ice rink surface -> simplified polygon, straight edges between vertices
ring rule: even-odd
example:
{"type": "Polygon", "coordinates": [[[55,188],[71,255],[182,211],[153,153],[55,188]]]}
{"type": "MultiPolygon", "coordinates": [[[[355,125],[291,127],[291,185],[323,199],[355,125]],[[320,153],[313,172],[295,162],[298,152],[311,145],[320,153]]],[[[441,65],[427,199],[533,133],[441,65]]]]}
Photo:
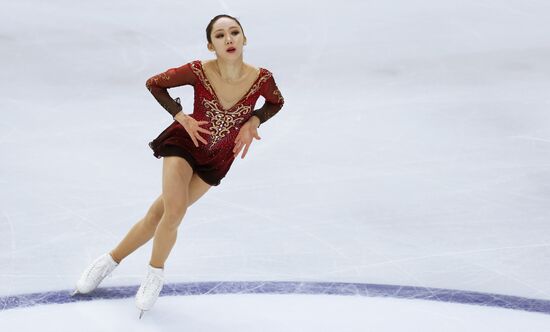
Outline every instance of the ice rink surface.
{"type": "MultiPolygon", "coordinates": [[[[0,65],[4,79],[0,83],[0,331],[45,331],[309,331],[550,331],[550,80],[550,3],[543,1],[404,0],[384,1],[205,1],[197,3],[174,1],[98,1],[90,2],[29,0],[3,3],[0,13],[0,65]],[[161,192],[162,159],[155,159],[147,144],[173,121],[144,86],[148,77],[196,59],[214,59],[206,47],[205,29],[210,19],[221,12],[239,17],[248,40],[244,50],[244,62],[271,70],[285,99],[285,108],[258,129],[262,140],[254,141],[245,159],[237,158],[225,179],[188,209],[165,267],[166,285],[153,310],[140,319],[132,298],[147,269],[152,241],[127,258],[96,292],[73,300],[67,297],[84,268],[97,256],[113,248],[161,192]]],[[[189,85],[168,90],[173,97],[181,97],[186,113],[192,113],[193,89],[189,85]]]]}

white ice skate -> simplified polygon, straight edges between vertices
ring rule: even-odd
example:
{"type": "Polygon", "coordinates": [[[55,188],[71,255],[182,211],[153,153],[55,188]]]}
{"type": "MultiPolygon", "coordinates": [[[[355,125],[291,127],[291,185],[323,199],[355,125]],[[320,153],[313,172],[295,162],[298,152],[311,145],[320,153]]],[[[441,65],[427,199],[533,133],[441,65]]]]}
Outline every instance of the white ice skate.
{"type": "Polygon", "coordinates": [[[101,282],[106,276],[110,275],[113,270],[119,265],[112,257],[110,253],[106,253],[95,259],[86,269],[83,273],[80,278],[77,282],[75,291],[70,295],[73,296],[78,293],[85,294],[90,292],[94,290],[101,282]]]}
{"type": "Polygon", "coordinates": [[[147,273],[146,277],[143,280],[136,294],[135,301],[137,308],[141,310],[139,318],[143,316],[144,311],[150,310],[156,301],[163,287],[164,279],[164,270],[161,268],[155,268],[148,264],[147,273]]]}

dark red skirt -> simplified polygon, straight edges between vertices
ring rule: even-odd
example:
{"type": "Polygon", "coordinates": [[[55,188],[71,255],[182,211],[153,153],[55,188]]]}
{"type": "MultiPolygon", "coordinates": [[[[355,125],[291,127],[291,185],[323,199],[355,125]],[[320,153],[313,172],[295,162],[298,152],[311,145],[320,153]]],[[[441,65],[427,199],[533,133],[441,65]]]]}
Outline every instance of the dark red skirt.
{"type": "Polygon", "coordinates": [[[186,160],[201,179],[210,185],[215,186],[219,185],[221,181],[227,174],[234,159],[231,144],[217,144],[213,147],[207,135],[200,135],[207,140],[208,145],[198,141],[199,147],[195,146],[191,138],[183,126],[179,122],[175,121],[159,134],[157,138],[148,143],[149,147],[153,150],[153,155],[158,158],[169,156],[178,156],[186,160]]]}

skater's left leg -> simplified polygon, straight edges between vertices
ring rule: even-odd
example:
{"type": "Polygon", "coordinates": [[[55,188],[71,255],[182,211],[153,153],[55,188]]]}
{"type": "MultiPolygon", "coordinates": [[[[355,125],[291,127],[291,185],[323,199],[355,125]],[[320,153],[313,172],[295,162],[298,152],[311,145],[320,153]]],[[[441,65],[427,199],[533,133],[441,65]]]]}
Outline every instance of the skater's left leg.
{"type": "Polygon", "coordinates": [[[174,156],[163,158],[163,173],[162,186],[163,194],[164,212],[154,234],[153,248],[150,265],[156,268],[164,268],[164,264],[176,241],[177,235],[177,230],[187,210],[189,199],[189,185],[193,174],[193,170],[189,163],[183,158],[174,156]]]}

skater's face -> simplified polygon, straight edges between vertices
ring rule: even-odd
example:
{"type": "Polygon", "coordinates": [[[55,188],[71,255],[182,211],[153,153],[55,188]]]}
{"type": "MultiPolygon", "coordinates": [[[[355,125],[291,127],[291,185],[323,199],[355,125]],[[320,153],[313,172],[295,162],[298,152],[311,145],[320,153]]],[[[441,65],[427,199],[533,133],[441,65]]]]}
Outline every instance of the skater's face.
{"type": "Polygon", "coordinates": [[[226,17],[222,17],[215,21],[212,29],[211,36],[212,43],[208,43],[208,49],[215,52],[218,57],[229,59],[235,59],[242,56],[243,47],[246,43],[246,39],[238,23],[232,19],[226,17]]]}

